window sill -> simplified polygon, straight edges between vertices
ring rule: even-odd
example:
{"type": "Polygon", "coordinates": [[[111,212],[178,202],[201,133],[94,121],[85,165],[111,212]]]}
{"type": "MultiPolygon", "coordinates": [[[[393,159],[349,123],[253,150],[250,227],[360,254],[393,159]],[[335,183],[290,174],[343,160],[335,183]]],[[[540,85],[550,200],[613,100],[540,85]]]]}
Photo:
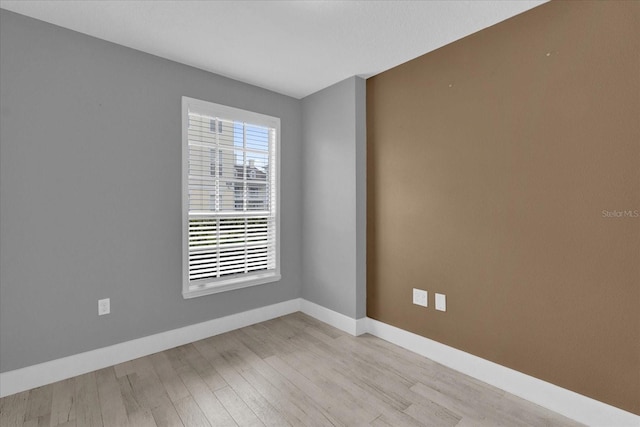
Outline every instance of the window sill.
{"type": "Polygon", "coordinates": [[[188,299],[216,293],[224,292],[268,283],[278,281],[281,279],[281,275],[276,272],[271,272],[269,273],[263,273],[250,276],[239,277],[221,281],[202,284],[193,286],[189,286],[188,290],[183,290],[183,298],[188,299]]]}

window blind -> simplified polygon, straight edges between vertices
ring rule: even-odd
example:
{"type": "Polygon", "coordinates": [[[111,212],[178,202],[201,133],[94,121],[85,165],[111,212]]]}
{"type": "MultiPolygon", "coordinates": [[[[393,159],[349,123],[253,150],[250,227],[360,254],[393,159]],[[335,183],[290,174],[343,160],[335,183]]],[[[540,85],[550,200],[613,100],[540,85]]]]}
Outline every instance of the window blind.
{"type": "Polygon", "coordinates": [[[271,272],[278,270],[277,220],[277,128],[260,123],[253,123],[237,117],[225,117],[189,107],[187,132],[188,146],[188,283],[189,289],[209,288],[271,272]]]}

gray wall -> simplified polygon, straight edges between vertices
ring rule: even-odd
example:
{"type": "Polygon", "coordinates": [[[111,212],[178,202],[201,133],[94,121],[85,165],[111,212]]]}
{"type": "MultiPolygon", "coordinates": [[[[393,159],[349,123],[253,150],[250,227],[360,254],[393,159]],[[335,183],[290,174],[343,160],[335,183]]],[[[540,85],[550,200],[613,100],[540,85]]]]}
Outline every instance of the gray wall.
{"type": "MultiPolygon", "coordinates": [[[[301,289],[302,122],[300,101],[2,10],[0,14],[0,367],[2,372],[298,297],[301,289]],[[183,95],[277,116],[282,120],[281,196],[281,231],[282,281],[270,284],[187,300],[181,297],[181,99],[183,95]],[[111,297],[112,315],[97,317],[97,299],[111,297]]],[[[348,165],[341,157],[333,158],[346,168],[354,162],[352,154],[348,165]]],[[[344,203],[354,203],[344,194],[344,203]]]]}
{"type": "Polygon", "coordinates": [[[365,277],[365,222],[366,210],[365,189],[366,145],[365,128],[365,82],[362,78],[352,77],[320,91],[303,99],[303,190],[303,298],[353,318],[365,317],[366,282],[365,277]]]}

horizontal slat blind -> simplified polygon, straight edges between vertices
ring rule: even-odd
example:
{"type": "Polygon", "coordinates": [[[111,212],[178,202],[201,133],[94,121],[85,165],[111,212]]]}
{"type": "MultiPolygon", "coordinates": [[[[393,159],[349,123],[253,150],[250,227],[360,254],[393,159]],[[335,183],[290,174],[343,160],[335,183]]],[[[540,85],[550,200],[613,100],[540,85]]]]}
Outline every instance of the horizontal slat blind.
{"type": "Polygon", "coordinates": [[[188,114],[188,207],[189,213],[188,236],[188,275],[190,285],[205,284],[236,276],[249,275],[276,269],[277,261],[276,222],[276,129],[241,121],[213,116],[190,110],[188,114]]]}

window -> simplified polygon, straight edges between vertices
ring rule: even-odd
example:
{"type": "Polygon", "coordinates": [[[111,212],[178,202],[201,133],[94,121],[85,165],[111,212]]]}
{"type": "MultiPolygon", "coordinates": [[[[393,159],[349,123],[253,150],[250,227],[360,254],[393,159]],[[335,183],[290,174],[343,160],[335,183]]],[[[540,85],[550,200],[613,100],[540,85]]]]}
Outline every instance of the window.
{"type": "Polygon", "coordinates": [[[211,148],[210,151],[211,160],[210,165],[210,173],[213,177],[217,173],[219,177],[223,176],[223,152],[220,150],[216,150],[215,148],[211,148]],[[217,166],[215,161],[216,156],[218,160],[217,166]],[[217,151],[217,155],[216,154],[217,151]]]}
{"type": "Polygon", "coordinates": [[[216,132],[216,121],[217,123],[217,131],[218,133],[222,133],[222,121],[219,121],[214,118],[210,120],[210,131],[212,132],[216,132]]]}
{"type": "Polygon", "coordinates": [[[279,255],[279,146],[280,120],[273,117],[185,97],[182,101],[183,213],[183,297],[188,298],[280,280],[279,255]]]}

